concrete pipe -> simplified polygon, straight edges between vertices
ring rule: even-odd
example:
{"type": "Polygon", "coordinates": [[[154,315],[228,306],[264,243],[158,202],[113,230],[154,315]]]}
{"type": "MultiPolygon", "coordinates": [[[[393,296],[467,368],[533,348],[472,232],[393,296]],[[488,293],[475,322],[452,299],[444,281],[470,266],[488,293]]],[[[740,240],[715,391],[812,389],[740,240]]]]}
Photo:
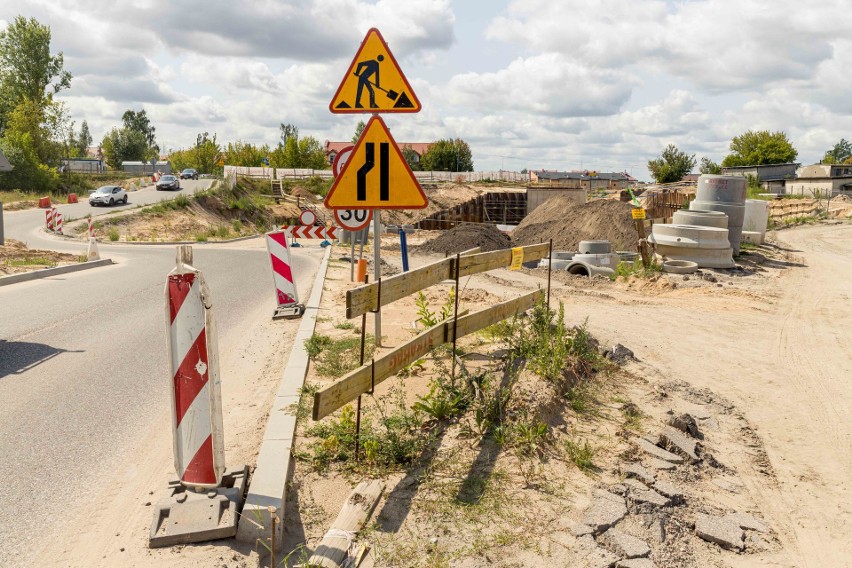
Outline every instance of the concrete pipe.
{"type": "Polygon", "coordinates": [[[603,240],[589,240],[579,242],[579,252],[582,254],[607,254],[611,252],[611,245],[609,241],[603,240]]]}
{"type": "Polygon", "coordinates": [[[698,179],[696,191],[696,200],[738,204],[743,205],[746,199],[747,179],[741,176],[729,176],[706,174],[702,174],[698,179]]]}
{"type": "Polygon", "coordinates": [[[639,253],[630,251],[617,251],[616,253],[618,256],[620,262],[633,262],[639,257],[639,253]]]}
{"type": "Polygon", "coordinates": [[[698,268],[698,264],[692,261],[678,260],[668,260],[663,262],[662,267],[662,271],[664,272],[676,274],[689,274],[695,272],[698,268]]]}
{"type": "Polygon", "coordinates": [[[553,251],[553,258],[561,260],[571,260],[577,252],[571,251],[553,251]]]}
{"type": "Polygon", "coordinates": [[[740,205],[734,204],[695,200],[690,203],[689,211],[711,211],[720,212],[726,214],[728,218],[728,227],[742,227],[745,214],[745,206],[741,204],[740,205]]]}
{"type": "Polygon", "coordinates": [[[673,214],[672,223],[677,224],[714,227],[724,229],[728,229],[728,218],[725,213],[718,211],[678,210],[673,214]]]}
{"type": "Polygon", "coordinates": [[[590,277],[598,275],[603,275],[609,277],[616,272],[611,268],[596,266],[583,262],[578,262],[574,261],[568,266],[567,271],[571,274],[588,276],[590,277]]]}
{"type": "Polygon", "coordinates": [[[742,237],[741,242],[744,242],[756,245],[763,244],[763,236],[760,232],[754,231],[747,231],[743,230],[742,233],[742,237]]]}
{"type": "Polygon", "coordinates": [[[568,268],[572,261],[559,259],[554,258],[552,262],[547,259],[542,259],[539,261],[538,268],[546,268],[550,265],[553,270],[564,270],[568,268]]]}
{"type": "Polygon", "coordinates": [[[575,261],[601,267],[616,268],[620,259],[617,254],[610,253],[606,254],[581,254],[575,254],[572,260],[575,261]]]}
{"type": "Polygon", "coordinates": [[[716,268],[730,268],[735,265],[732,256],[733,252],[728,241],[728,231],[722,228],[667,224],[655,224],[648,240],[655,245],[656,253],[666,259],[673,260],[683,260],[697,263],[699,267],[716,268]]]}
{"type": "Polygon", "coordinates": [[[760,244],[764,241],[767,227],[770,209],[770,205],[768,201],[760,200],[746,200],[745,205],[745,213],[743,225],[743,230],[756,232],[760,233],[760,244]]]}

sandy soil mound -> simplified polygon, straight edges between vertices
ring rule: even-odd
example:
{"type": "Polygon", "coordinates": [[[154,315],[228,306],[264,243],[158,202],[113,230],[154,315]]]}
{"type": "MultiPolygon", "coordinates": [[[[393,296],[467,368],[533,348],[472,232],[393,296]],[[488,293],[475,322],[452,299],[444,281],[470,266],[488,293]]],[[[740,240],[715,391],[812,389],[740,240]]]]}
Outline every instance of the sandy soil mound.
{"type": "Polygon", "coordinates": [[[5,239],[5,246],[0,246],[0,275],[6,275],[78,262],[76,255],[46,250],[30,249],[23,242],[12,239],[5,239]]]}
{"type": "Polygon", "coordinates": [[[439,236],[417,247],[418,252],[453,254],[480,246],[482,253],[511,247],[511,242],[509,238],[492,225],[472,224],[465,223],[457,226],[443,233],[439,236]]]}
{"type": "Polygon", "coordinates": [[[308,200],[313,203],[313,202],[317,201],[317,196],[312,193],[308,190],[304,188],[300,187],[295,187],[290,191],[290,195],[294,197],[300,197],[308,200]]]}
{"type": "Polygon", "coordinates": [[[581,240],[609,240],[613,246],[613,250],[631,249],[635,248],[637,237],[630,212],[632,208],[631,204],[613,200],[594,200],[582,205],[576,204],[568,197],[554,197],[534,210],[512,233],[512,242],[517,245],[526,245],[546,242],[552,238],[555,249],[576,251],[581,240]]]}

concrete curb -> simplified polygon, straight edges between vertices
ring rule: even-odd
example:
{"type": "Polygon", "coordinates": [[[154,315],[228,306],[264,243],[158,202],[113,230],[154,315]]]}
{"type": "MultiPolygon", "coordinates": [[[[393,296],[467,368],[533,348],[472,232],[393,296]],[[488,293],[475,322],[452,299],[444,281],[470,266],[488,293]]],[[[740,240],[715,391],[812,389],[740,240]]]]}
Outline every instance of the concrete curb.
{"type": "Polygon", "coordinates": [[[2,286],[64,274],[71,273],[113,264],[112,259],[103,259],[95,261],[91,261],[77,264],[39,270],[23,273],[0,277],[0,286],[2,286]]]}
{"type": "Polygon", "coordinates": [[[207,245],[224,244],[236,242],[258,238],[264,235],[259,233],[251,235],[222,241],[183,241],[157,242],[135,241],[117,241],[105,243],[103,244],[120,245],[146,245],[150,246],[173,245],[207,245]]]}
{"type": "Polygon", "coordinates": [[[282,543],[284,507],[286,501],[287,483],[290,473],[293,441],[296,425],[295,409],[298,405],[308,366],[308,356],[303,343],[313,335],[332,247],[327,247],[318,271],[283,374],[283,378],[273,403],[242,513],[242,517],[238,527],[237,540],[253,543],[259,538],[267,537],[271,528],[271,517],[267,507],[275,507],[278,519],[276,541],[282,543]]]}

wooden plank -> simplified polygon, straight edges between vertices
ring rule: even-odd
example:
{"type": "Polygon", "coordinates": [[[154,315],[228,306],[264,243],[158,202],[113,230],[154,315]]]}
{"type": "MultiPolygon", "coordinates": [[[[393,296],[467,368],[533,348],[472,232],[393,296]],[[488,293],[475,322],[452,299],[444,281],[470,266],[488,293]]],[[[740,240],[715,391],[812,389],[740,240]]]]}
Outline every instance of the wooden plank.
{"type": "MultiPolygon", "coordinates": [[[[409,295],[417,291],[453,277],[453,269],[455,258],[448,258],[381,280],[381,295],[382,305],[386,305],[409,295]]],[[[350,319],[377,309],[378,291],[379,287],[378,283],[370,283],[347,291],[346,300],[346,318],[350,319]]]]}
{"type": "MultiPolygon", "coordinates": [[[[381,283],[381,305],[384,306],[418,291],[455,277],[454,267],[455,255],[411,271],[383,279],[381,283]]],[[[494,269],[508,267],[511,263],[512,252],[510,248],[496,251],[474,254],[464,251],[460,265],[460,278],[494,269]]],[[[378,309],[378,283],[370,283],[347,291],[346,302],[346,318],[350,319],[378,309]]],[[[523,246],[524,262],[534,261],[548,257],[549,243],[523,246]]]]}
{"type": "Polygon", "coordinates": [[[308,561],[307,566],[327,568],[338,568],[346,560],[350,543],[357,532],[362,529],[371,515],[383,492],[385,486],[380,480],[360,482],[348,497],[331,528],[322,539],[315,551],[308,561]]]}
{"type": "MultiPolygon", "coordinates": [[[[313,419],[318,420],[330,414],[369,390],[372,385],[377,385],[427,353],[437,346],[452,341],[452,317],[423,332],[410,341],[390,351],[374,361],[373,368],[368,364],[352,371],[336,382],[317,392],[314,396],[313,419]]],[[[543,290],[538,290],[525,295],[459,318],[456,337],[462,337],[524,311],[530,308],[545,295],[543,290]]]]}

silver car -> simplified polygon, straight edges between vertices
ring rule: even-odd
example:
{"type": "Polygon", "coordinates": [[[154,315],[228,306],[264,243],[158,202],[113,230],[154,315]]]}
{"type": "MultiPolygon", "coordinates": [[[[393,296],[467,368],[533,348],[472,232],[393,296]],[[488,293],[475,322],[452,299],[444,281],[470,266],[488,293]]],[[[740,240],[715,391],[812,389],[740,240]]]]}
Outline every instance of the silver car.
{"type": "Polygon", "coordinates": [[[116,203],[121,203],[126,204],[128,201],[128,197],[124,189],[118,186],[103,186],[100,187],[89,195],[89,203],[91,206],[100,205],[113,205],[116,203]]]}

